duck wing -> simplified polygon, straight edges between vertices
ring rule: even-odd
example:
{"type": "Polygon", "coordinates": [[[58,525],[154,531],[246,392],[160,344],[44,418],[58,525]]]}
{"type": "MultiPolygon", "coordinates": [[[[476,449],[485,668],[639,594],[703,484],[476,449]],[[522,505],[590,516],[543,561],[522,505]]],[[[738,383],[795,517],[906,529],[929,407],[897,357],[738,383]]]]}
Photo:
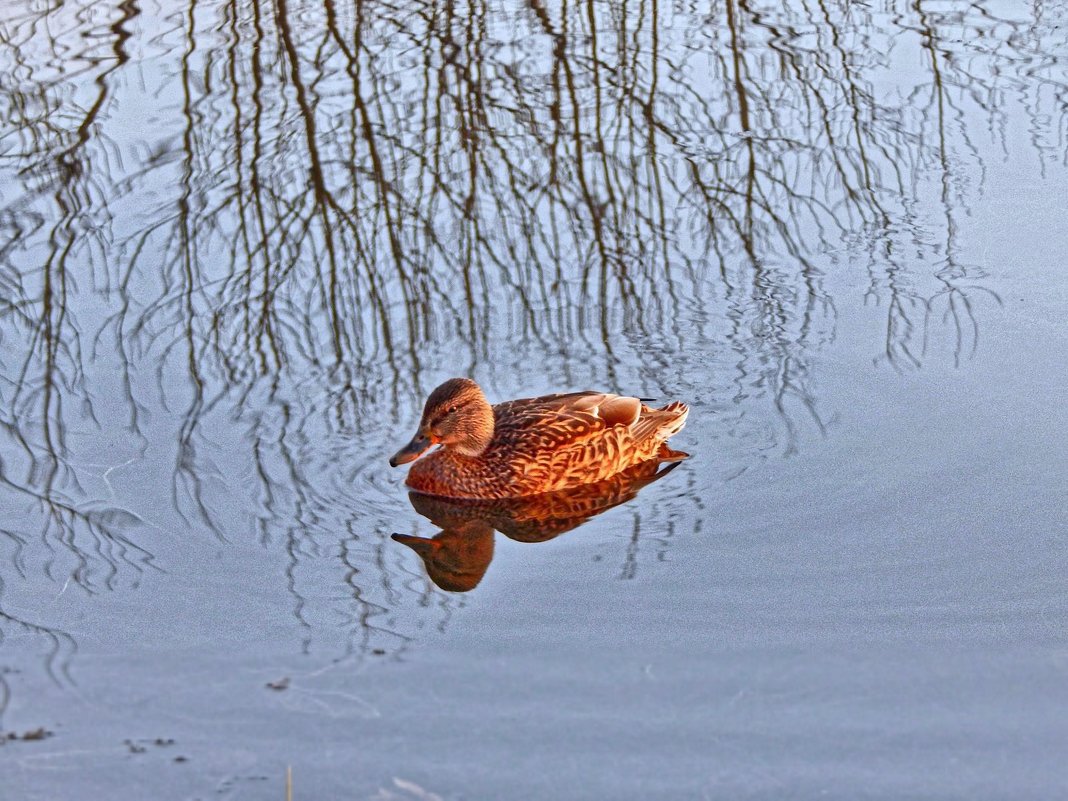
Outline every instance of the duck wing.
{"type": "Polygon", "coordinates": [[[591,391],[582,391],[515,400],[494,406],[495,422],[495,443],[508,444],[513,448],[530,447],[536,449],[560,449],[611,427],[634,425],[639,419],[643,405],[638,398],[591,391]]]}
{"type": "Polygon", "coordinates": [[[655,457],[664,439],[679,429],[685,418],[685,406],[673,404],[663,410],[651,409],[635,397],[587,391],[511,401],[495,406],[495,437],[491,446],[507,457],[506,462],[517,483],[537,487],[543,492],[577,484],[599,481],[629,466],[655,457]]]}

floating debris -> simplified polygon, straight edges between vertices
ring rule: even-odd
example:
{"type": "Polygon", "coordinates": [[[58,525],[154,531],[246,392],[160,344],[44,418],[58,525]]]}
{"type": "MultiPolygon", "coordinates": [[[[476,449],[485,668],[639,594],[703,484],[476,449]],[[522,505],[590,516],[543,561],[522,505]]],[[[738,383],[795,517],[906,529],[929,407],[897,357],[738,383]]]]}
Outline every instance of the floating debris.
{"type": "Polygon", "coordinates": [[[5,735],[0,732],[0,745],[8,741],[38,741],[46,739],[53,736],[53,732],[42,727],[26,731],[21,734],[13,731],[9,732],[5,735]]]}

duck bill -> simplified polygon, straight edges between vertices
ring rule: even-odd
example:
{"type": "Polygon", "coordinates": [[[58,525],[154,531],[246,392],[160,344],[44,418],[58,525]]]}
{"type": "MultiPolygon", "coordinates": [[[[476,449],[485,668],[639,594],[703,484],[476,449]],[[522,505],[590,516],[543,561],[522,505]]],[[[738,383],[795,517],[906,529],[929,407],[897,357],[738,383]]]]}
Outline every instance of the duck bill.
{"type": "Polygon", "coordinates": [[[419,432],[411,441],[390,458],[389,462],[392,467],[411,462],[415,460],[434,444],[429,437],[419,432]]]}
{"type": "Polygon", "coordinates": [[[391,539],[407,546],[425,558],[431,555],[440,545],[432,539],[396,533],[392,533],[391,539]]]}

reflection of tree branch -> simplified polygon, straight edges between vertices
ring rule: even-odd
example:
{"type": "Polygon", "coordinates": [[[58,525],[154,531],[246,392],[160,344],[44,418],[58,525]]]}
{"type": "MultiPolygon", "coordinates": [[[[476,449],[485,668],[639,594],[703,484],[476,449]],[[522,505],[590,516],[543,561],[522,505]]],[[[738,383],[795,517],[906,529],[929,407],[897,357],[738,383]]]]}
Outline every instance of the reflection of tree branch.
{"type": "MultiPolygon", "coordinates": [[[[47,643],[48,651],[44,661],[49,677],[58,684],[74,684],[68,670],[78,650],[76,642],[70,634],[61,630],[34,623],[26,619],[9,614],[0,605],[0,647],[4,644],[8,631],[15,629],[42,639],[47,643]]],[[[2,668],[0,668],[0,721],[2,721],[10,696],[10,691],[2,668]]],[[[0,596],[3,590],[3,581],[0,579],[0,596]]]]}
{"type": "MultiPolygon", "coordinates": [[[[941,265],[934,274],[938,286],[933,292],[921,294],[905,283],[906,271],[889,252],[881,253],[881,259],[887,263],[884,282],[889,295],[884,350],[881,358],[899,370],[906,366],[919,368],[929,344],[932,325],[937,324],[948,327],[953,337],[953,360],[958,367],[967,350],[973,353],[978,345],[979,327],[975,312],[975,295],[987,295],[999,304],[997,295],[969,280],[972,271],[959,263],[956,240],[957,224],[954,216],[956,207],[968,208],[965,197],[952,197],[953,186],[958,182],[956,161],[950,150],[949,111],[956,116],[959,138],[974,158],[978,160],[978,149],[970,142],[964,111],[955,107],[946,87],[945,69],[953,70],[948,49],[943,45],[935,17],[924,8],[921,0],[916,0],[914,5],[917,21],[916,28],[926,52],[931,78],[930,84],[913,90],[912,97],[917,104],[921,91],[930,90],[929,113],[923,116],[935,124],[935,145],[932,156],[937,166],[939,178],[939,195],[944,219],[945,233],[941,265]],[[939,315],[935,307],[944,302],[944,311],[939,315]]],[[[869,292],[869,298],[876,298],[879,292],[873,287],[869,292]]]]}
{"type": "MultiPolygon", "coordinates": [[[[93,169],[99,162],[96,128],[111,99],[111,80],[128,62],[129,23],[141,13],[135,1],[120,4],[121,15],[106,28],[110,36],[109,56],[85,58],[94,67],[93,94],[87,106],[77,109],[76,123],[67,132],[54,127],[44,118],[24,120],[28,140],[35,146],[26,150],[28,164],[20,170],[30,188],[21,201],[28,204],[49,198],[56,212],[53,223],[40,243],[43,254],[40,268],[22,275],[39,277],[39,295],[33,296],[34,283],[22,279],[11,285],[18,302],[11,307],[20,311],[14,323],[31,334],[15,378],[4,377],[12,391],[5,404],[11,414],[2,429],[28,459],[22,481],[0,460],[0,486],[34,499],[44,515],[40,543],[54,556],[59,548],[75,562],[70,577],[87,591],[94,585],[89,565],[92,554],[106,565],[103,585],[110,588],[122,562],[141,568],[126,555],[131,550],[151,558],[100,516],[91,516],[66,500],[67,492],[82,493],[77,475],[68,468],[69,454],[64,423],[70,398],[82,396],[82,415],[96,425],[92,394],[86,384],[81,328],[74,314],[72,296],[78,286],[70,266],[80,248],[108,244],[104,229],[111,219],[107,201],[100,201],[101,178],[93,169]],[[82,541],[82,534],[89,535],[91,546],[82,541]],[[93,232],[94,238],[86,240],[85,232],[93,232]]],[[[50,99],[58,86],[45,77],[33,94],[50,113],[59,107],[50,99]]],[[[9,265],[23,251],[12,242],[3,248],[3,265],[9,265]]],[[[26,62],[21,73],[32,76],[35,70],[26,62]]],[[[54,560],[49,558],[45,570],[50,574],[54,560]]],[[[37,21],[28,21],[32,32],[37,21]]]]}

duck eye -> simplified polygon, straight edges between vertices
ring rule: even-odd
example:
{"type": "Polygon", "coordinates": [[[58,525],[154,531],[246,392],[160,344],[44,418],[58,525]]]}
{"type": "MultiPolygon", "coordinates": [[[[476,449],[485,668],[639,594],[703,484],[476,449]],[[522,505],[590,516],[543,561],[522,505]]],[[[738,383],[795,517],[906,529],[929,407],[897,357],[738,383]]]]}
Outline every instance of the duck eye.
{"type": "Polygon", "coordinates": [[[452,405],[447,408],[447,414],[451,414],[458,410],[456,405],[452,405]]]}

